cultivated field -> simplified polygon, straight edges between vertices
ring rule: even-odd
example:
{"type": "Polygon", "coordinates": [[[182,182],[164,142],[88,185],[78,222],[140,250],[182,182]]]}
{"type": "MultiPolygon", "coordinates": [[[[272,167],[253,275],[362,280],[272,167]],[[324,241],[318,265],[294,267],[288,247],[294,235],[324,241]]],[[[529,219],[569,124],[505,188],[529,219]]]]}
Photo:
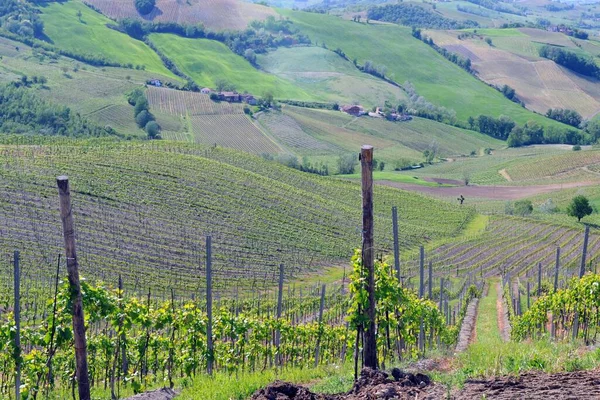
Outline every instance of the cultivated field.
{"type": "Polygon", "coordinates": [[[241,103],[216,102],[210,100],[209,95],[193,92],[175,90],[150,86],[146,91],[146,95],[150,105],[153,110],[158,110],[162,112],[181,116],[190,115],[220,115],[243,114],[243,107],[241,103]]]}
{"type": "MultiPolygon", "coordinates": [[[[271,285],[281,262],[285,263],[286,271],[295,276],[315,270],[323,264],[348,257],[361,240],[355,229],[360,217],[360,185],[309,175],[243,153],[220,148],[170,143],[137,143],[56,139],[47,146],[4,146],[0,155],[2,159],[0,213],[4,221],[0,233],[3,253],[21,250],[25,267],[39,278],[51,276],[55,257],[62,249],[59,218],[56,208],[55,174],[68,174],[71,180],[80,262],[84,275],[113,280],[119,272],[128,284],[162,293],[168,288],[190,293],[198,287],[204,235],[212,234],[216,288],[232,290],[236,285],[271,285]]],[[[439,201],[426,201],[421,196],[386,188],[376,188],[376,215],[378,247],[389,248],[391,235],[390,207],[397,204],[402,211],[401,229],[403,247],[413,246],[427,238],[433,239],[454,236],[472,216],[472,211],[439,201]]]]}
{"type": "Polygon", "coordinates": [[[538,56],[537,49],[545,43],[579,50],[570,38],[562,34],[533,29],[522,28],[518,30],[495,30],[485,29],[477,31],[480,38],[460,40],[456,37],[460,32],[427,31],[437,44],[470,59],[478,77],[484,81],[497,87],[507,85],[515,89],[517,95],[525,104],[528,109],[544,114],[550,108],[574,109],[587,119],[596,115],[600,109],[600,97],[596,95],[600,92],[600,82],[592,78],[584,78],[548,60],[542,59],[538,56]],[[492,38],[493,48],[483,41],[484,36],[492,38]]]}
{"type": "Polygon", "coordinates": [[[206,27],[213,30],[244,30],[252,20],[264,20],[268,16],[277,14],[270,8],[262,5],[250,3],[238,0],[195,0],[183,2],[175,0],[158,0],[154,9],[151,13],[145,16],[140,15],[136,9],[133,2],[126,0],[84,0],[89,4],[100,9],[102,13],[113,19],[137,18],[149,21],[166,22],[175,22],[181,24],[202,24],[206,27]]]}

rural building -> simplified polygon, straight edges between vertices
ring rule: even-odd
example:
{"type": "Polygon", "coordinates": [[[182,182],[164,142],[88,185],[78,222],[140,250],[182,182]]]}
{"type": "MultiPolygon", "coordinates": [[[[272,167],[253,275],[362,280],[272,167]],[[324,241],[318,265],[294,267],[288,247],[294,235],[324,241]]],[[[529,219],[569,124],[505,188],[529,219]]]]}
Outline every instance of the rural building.
{"type": "Polygon", "coordinates": [[[342,111],[346,113],[351,115],[358,116],[362,115],[365,113],[363,107],[359,105],[348,105],[342,107],[342,111]]]}
{"type": "Polygon", "coordinates": [[[251,105],[255,105],[257,104],[257,100],[256,99],[253,95],[249,94],[242,94],[241,96],[241,100],[251,105]]]}
{"type": "Polygon", "coordinates": [[[154,86],[156,87],[160,87],[162,86],[162,82],[160,80],[156,79],[153,79],[149,81],[149,84],[154,86]]]}
{"type": "Polygon", "coordinates": [[[222,92],[220,93],[219,94],[219,99],[222,100],[230,102],[237,102],[241,101],[240,94],[236,92],[222,92]]]}
{"type": "Polygon", "coordinates": [[[209,94],[213,91],[209,88],[203,88],[199,91],[203,94],[209,94]]]}

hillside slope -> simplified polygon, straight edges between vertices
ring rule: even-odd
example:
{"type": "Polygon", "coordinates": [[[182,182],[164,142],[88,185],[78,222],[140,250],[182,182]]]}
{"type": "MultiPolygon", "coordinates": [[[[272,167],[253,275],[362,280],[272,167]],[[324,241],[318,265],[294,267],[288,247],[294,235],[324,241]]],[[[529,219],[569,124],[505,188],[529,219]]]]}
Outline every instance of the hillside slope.
{"type": "Polygon", "coordinates": [[[281,14],[292,19],[297,27],[312,39],[325,44],[330,48],[340,48],[352,59],[356,58],[360,65],[368,60],[387,67],[387,76],[397,82],[402,83],[409,80],[415,87],[419,95],[423,96],[429,101],[455,110],[459,120],[466,121],[470,115],[475,117],[481,114],[494,116],[507,115],[522,125],[531,119],[550,126],[555,122],[527,110],[505,98],[502,94],[445,59],[434,50],[425,44],[412,37],[410,28],[402,27],[389,24],[369,24],[357,23],[326,15],[288,10],[278,10],[281,14]]]}
{"type": "MultiPolygon", "coordinates": [[[[62,252],[62,239],[57,205],[55,177],[64,173],[70,177],[80,260],[84,275],[114,280],[117,273],[123,274],[126,284],[163,291],[171,287],[188,292],[196,288],[203,276],[204,235],[213,235],[216,285],[233,288],[237,282],[243,287],[271,284],[280,263],[284,263],[289,274],[296,275],[316,270],[319,266],[341,260],[345,263],[353,248],[360,245],[361,190],[358,184],[303,173],[235,151],[166,142],[138,143],[100,141],[44,140],[18,138],[19,146],[3,145],[0,157],[3,167],[0,173],[0,213],[3,227],[0,231],[2,251],[7,252],[19,249],[28,272],[42,278],[52,274],[54,258],[62,252]]],[[[376,241],[378,249],[389,249],[391,240],[391,206],[399,206],[402,248],[458,233],[472,214],[471,210],[398,190],[378,187],[375,191],[376,241]]]]}

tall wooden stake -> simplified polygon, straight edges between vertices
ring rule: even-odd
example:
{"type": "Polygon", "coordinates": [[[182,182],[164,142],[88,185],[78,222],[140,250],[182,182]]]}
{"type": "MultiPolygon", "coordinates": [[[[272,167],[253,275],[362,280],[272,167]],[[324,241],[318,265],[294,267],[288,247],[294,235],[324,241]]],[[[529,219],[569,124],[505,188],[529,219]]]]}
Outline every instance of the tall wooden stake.
{"type": "Polygon", "coordinates": [[[19,251],[14,251],[14,310],[15,332],[15,364],[16,368],[15,381],[15,399],[20,399],[21,373],[21,355],[20,332],[20,255],[19,251]]]}
{"type": "MultiPolygon", "coordinates": [[[[277,314],[276,316],[277,320],[281,320],[282,308],[283,289],[284,277],[284,264],[280,264],[279,269],[279,282],[278,293],[277,310],[277,314]]],[[[276,365],[281,366],[283,362],[280,352],[280,332],[278,329],[275,334],[275,344],[277,351],[276,361],[276,365]]]]}
{"type": "Polygon", "coordinates": [[[432,297],[432,290],[433,282],[432,265],[432,261],[429,261],[429,271],[428,278],[429,282],[428,287],[429,291],[428,293],[428,297],[431,301],[432,297]]]}
{"type": "Polygon", "coordinates": [[[362,255],[363,265],[367,271],[367,290],[369,302],[367,310],[368,325],[364,335],[364,366],[377,369],[376,319],[375,288],[374,265],[373,198],[373,146],[365,145],[361,147],[360,163],[361,161],[362,195],[363,216],[362,243],[362,255]]]}
{"type": "Polygon", "coordinates": [[[207,348],[208,352],[207,369],[208,374],[212,376],[213,368],[213,363],[214,353],[212,331],[212,263],[211,236],[206,236],[206,293],[207,315],[207,348]]]}
{"type": "Polygon", "coordinates": [[[554,273],[554,292],[556,292],[558,288],[558,281],[560,262],[560,247],[557,247],[556,252],[555,270],[554,273]]]}
{"type": "Polygon", "coordinates": [[[539,263],[538,264],[538,292],[537,294],[538,298],[541,297],[542,289],[542,266],[541,262],[539,263]]]}
{"type": "Polygon", "coordinates": [[[87,358],[87,349],[85,331],[84,313],[82,299],[75,243],[75,236],[68,177],[64,176],[58,176],[57,182],[60,204],[60,212],[62,223],[69,283],[72,305],[72,314],[76,363],[76,374],[78,386],[79,400],[90,400],[90,388],[87,358]]]}
{"type": "Polygon", "coordinates": [[[402,283],[401,273],[400,270],[399,249],[398,222],[397,208],[395,205],[392,209],[393,234],[394,246],[394,264],[397,275],[398,283],[402,283]]]}
{"type": "Polygon", "coordinates": [[[420,276],[419,291],[419,298],[423,298],[424,296],[424,282],[425,278],[424,273],[424,248],[422,245],[420,248],[420,257],[419,272],[420,276]]]}

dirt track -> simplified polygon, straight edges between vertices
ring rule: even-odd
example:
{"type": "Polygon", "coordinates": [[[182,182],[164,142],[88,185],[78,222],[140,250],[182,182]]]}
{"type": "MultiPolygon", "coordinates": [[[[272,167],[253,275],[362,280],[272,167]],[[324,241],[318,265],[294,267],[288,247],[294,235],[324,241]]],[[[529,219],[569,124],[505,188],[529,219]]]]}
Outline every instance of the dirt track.
{"type": "Polygon", "coordinates": [[[456,197],[463,195],[467,200],[470,198],[482,198],[496,200],[514,200],[565,189],[597,185],[600,183],[593,181],[575,182],[560,184],[537,185],[527,186],[481,186],[433,187],[389,181],[376,181],[379,184],[441,197],[456,197]]]}

